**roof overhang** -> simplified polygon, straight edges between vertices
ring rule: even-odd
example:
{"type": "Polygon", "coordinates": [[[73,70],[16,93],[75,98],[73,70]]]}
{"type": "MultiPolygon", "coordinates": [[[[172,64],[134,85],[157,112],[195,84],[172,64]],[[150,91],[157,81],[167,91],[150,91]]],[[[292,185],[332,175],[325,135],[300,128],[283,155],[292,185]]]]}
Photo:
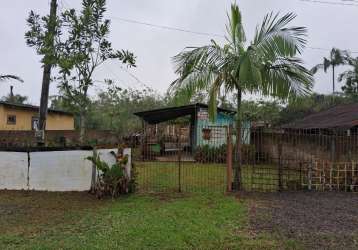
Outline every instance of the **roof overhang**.
{"type": "MultiPolygon", "coordinates": [[[[159,109],[149,110],[135,113],[133,114],[141,118],[146,122],[150,124],[156,124],[167,121],[176,119],[177,118],[187,116],[193,116],[198,112],[200,108],[204,108],[207,109],[208,105],[200,103],[196,103],[198,104],[194,104],[176,107],[172,107],[159,109]]],[[[236,112],[231,110],[219,108],[217,108],[217,112],[225,113],[229,115],[235,115],[236,112]]]]}

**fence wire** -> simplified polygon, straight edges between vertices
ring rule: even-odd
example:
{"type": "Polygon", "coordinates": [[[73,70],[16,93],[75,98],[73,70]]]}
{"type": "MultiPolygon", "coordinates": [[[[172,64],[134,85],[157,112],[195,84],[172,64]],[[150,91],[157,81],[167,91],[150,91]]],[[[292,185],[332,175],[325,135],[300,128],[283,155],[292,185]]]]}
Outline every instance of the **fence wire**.
{"type": "Polygon", "coordinates": [[[148,125],[138,141],[134,146],[134,160],[138,178],[138,189],[143,192],[165,192],[169,191],[190,192],[224,192],[239,185],[241,189],[249,191],[263,191],[306,190],[328,191],[332,190],[352,192],[358,192],[358,138],[356,130],[335,131],[325,130],[298,130],[255,128],[230,129],[228,125],[216,126],[205,125],[193,127],[187,124],[164,124],[160,125],[148,125]],[[240,137],[240,145],[236,142],[240,137]],[[239,175],[242,182],[238,183],[239,175]]]}

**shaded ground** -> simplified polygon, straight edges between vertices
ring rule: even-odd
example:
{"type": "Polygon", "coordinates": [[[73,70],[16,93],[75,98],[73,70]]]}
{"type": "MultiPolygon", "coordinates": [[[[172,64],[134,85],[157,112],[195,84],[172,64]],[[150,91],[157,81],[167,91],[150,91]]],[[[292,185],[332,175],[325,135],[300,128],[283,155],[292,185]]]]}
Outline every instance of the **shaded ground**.
{"type": "Polygon", "coordinates": [[[304,249],[358,249],[358,194],[354,193],[316,192],[284,192],[280,193],[242,194],[241,197],[248,201],[249,206],[250,224],[253,230],[260,233],[265,232],[273,233],[279,237],[291,239],[301,244],[304,249]]]}

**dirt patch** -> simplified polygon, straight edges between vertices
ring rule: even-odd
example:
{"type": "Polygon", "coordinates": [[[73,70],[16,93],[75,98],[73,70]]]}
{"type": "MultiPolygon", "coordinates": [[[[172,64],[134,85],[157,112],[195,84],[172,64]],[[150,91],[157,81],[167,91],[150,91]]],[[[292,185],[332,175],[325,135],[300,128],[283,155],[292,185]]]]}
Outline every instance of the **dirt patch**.
{"type": "Polygon", "coordinates": [[[239,198],[244,198],[249,203],[250,224],[253,230],[257,232],[274,232],[280,237],[296,240],[302,244],[303,248],[312,249],[358,249],[358,194],[351,193],[321,192],[284,192],[282,193],[269,193],[241,194],[239,198]]]}
{"type": "Polygon", "coordinates": [[[54,192],[13,191],[0,191],[0,234],[30,235],[34,235],[41,231],[45,230],[53,225],[58,226],[67,223],[76,223],[77,220],[72,218],[74,217],[102,207],[110,201],[99,201],[94,196],[87,193],[79,192],[60,193],[54,192]]]}

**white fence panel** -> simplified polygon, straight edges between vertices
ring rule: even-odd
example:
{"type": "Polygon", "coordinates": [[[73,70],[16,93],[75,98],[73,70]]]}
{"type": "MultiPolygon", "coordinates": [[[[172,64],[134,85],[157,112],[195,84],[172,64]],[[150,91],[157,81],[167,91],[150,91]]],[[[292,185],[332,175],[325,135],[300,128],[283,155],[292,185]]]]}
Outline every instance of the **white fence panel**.
{"type": "Polygon", "coordinates": [[[5,189],[16,190],[27,189],[27,181],[28,161],[28,157],[27,153],[13,152],[0,152],[0,189],[5,189]]]}
{"type": "Polygon", "coordinates": [[[37,152],[31,153],[30,177],[30,189],[49,191],[86,191],[90,189],[91,184],[92,166],[91,162],[85,159],[87,157],[92,155],[92,151],[56,151],[54,152],[37,152]]]}

